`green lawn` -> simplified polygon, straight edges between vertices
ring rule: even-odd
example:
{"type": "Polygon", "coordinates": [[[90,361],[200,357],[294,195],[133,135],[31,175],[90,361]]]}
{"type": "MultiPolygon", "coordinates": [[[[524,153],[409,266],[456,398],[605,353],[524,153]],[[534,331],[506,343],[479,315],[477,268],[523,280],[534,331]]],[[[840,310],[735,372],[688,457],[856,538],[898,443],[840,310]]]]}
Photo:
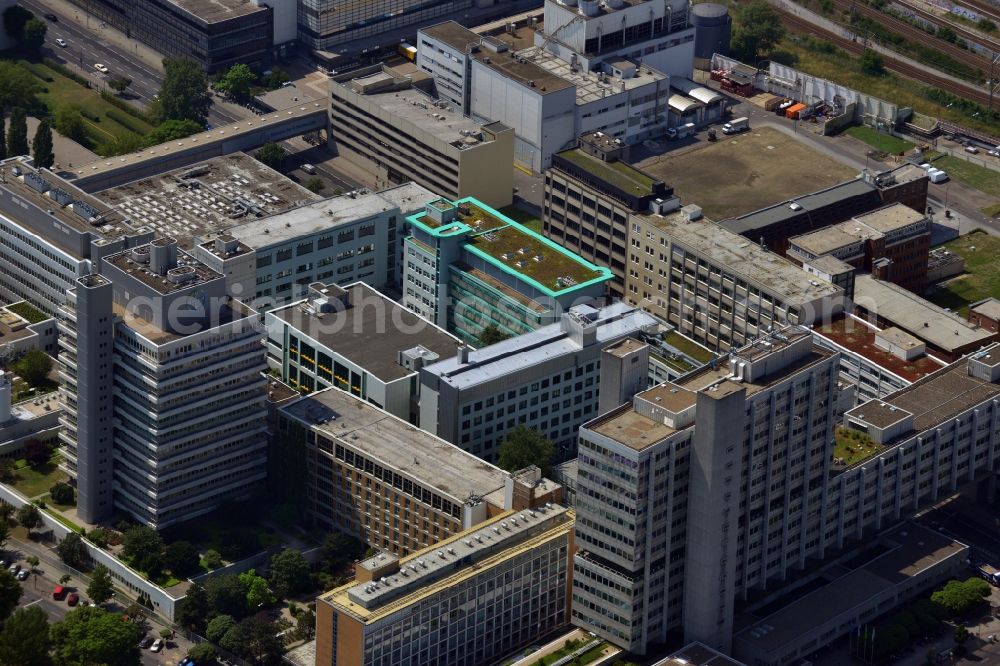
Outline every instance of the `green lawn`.
{"type": "Polygon", "coordinates": [[[61,514],[56,511],[52,510],[47,512],[47,514],[71,530],[78,533],[82,532],[83,528],[73,522],[61,514]]]}
{"type": "Polygon", "coordinates": [[[994,205],[986,207],[980,210],[985,216],[990,217],[995,217],[1000,216],[1000,203],[994,205]]]}
{"type": "Polygon", "coordinates": [[[1000,297],[1000,264],[995,258],[1000,255],[1000,239],[979,231],[964,235],[942,246],[963,257],[966,263],[966,273],[942,283],[924,296],[931,302],[954,311],[963,317],[967,316],[969,304],[991,296],[1000,297]]]}
{"type": "Polygon", "coordinates": [[[843,427],[838,427],[835,431],[834,457],[843,459],[846,465],[849,466],[871,457],[886,447],[875,443],[864,433],[843,427]]]}
{"type": "Polygon", "coordinates": [[[663,336],[663,341],[672,347],[698,361],[705,363],[709,362],[713,357],[713,353],[675,331],[670,331],[663,336]]]}
{"type": "Polygon", "coordinates": [[[58,466],[58,459],[54,458],[47,463],[33,467],[21,467],[15,470],[16,481],[11,485],[28,498],[33,498],[47,493],[50,487],[60,481],[65,481],[68,477],[58,466]]]}
{"type": "Polygon", "coordinates": [[[932,161],[935,167],[945,170],[951,178],[964,184],[975,188],[989,195],[1000,198],[1000,172],[980,166],[961,158],[950,156],[942,156],[932,161]]]}
{"type": "Polygon", "coordinates": [[[885,153],[896,154],[908,151],[914,147],[914,144],[885,133],[876,130],[868,126],[852,126],[844,131],[844,133],[862,141],[877,150],[885,153]]]}
{"type": "MultiPolygon", "coordinates": [[[[549,666],[584,646],[584,641],[571,641],[563,648],[540,659],[532,663],[531,666],[549,666]]],[[[572,664],[581,666],[597,660],[602,654],[605,645],[604,641],[598,641],[595,646],[570,662],[572,664]]]]}
{"type": "MultiPolygon", "coordinates": [[[[116,138],[135,134],[132,130],[110,117],[107,112],[116,108],[101,98],[98,90],[90,89],[70,79],[41,63],[31,63],[30,70],[37,75],[53,78],[52,82],[40,80],[40,84],[48,91],[39,93],[38,98],[54,113],[57,108],[66,105],[77,105],[82,111],[90,150],[95,148],[116,138]]],[[[130,115],[128,119],[137,129],[141,128],[144,134],[153,130],[152,126],[130,115]]],[[[114,111],[118,114],[124,114],[119,110],[114,111]]]]}
{"type": "Polygon", "coordinates": [[[515,206],[511,205],[498,210],[511,219],[527,227],[537,233],[542,234],[542,220],[534,215],[515,206]]]}

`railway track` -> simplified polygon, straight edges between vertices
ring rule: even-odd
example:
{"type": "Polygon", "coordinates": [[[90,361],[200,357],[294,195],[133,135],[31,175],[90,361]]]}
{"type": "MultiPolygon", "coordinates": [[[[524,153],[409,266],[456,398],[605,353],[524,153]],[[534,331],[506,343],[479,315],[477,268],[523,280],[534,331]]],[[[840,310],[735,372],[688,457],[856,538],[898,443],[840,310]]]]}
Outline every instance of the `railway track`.
{"type": "MultiPolygon", "coordinates": [[[[1000,51],[1000,42],[964,27],[956,21],[951,20],[926,10],[909,0],[896,0],[897,3],[904,6],[920,18],[939,25],[946,25],[951,29],[963,40],[981,45],[994,51],[1000,51]]],[[[962,4],[967,4],[975,11],[979,11],[978,7],[972,6],[972,0],[962,0],[962,4]]],[[[1000,16],[994,19],[1000,27],[1000,16]]],[[[943,40],[935,40],[939,43],[943,43],[943,40]]]]}
{"type": "MultiPolygon", "coordinates": [[[[964,97],[985,106],[989,103],[989,97],[987,91],[978,89],[971,84],[967,85],[958,83],[948,78],[931,73],[922,68],[914,66],[890,56],[883,56],[884,64],[886,68],[903,76],[912,79],[921,84],[935,87],[958,96],[964,97]]],[[[775,6],[781,17],[782,24],[793,34],[814,35],[839,47],[853,54],[861,54],[865,49],[864,45],[822,28],[806,20],[775,6]]]]}
{"type": "Polygon", "coordinates": [[[917,44],[927,44],[929,39],[931,47],[975,71],[979,71],[984,81],[988,74],[990,61],[985,57],[929,35],[921,29],[907,22],[884,13],[866,4],[852,0],[833,0],[834,6],[841,10],[852,11],[859,15],[869,19],[906,38],[911,42],[917,44]]]}
{"type": "Polygon", "coordinates": [[[993,20],[1000,28],[1000,7],[984,0],[952,0],[958,5],[963,6],[974,11],[982,16],[993,20]]]}

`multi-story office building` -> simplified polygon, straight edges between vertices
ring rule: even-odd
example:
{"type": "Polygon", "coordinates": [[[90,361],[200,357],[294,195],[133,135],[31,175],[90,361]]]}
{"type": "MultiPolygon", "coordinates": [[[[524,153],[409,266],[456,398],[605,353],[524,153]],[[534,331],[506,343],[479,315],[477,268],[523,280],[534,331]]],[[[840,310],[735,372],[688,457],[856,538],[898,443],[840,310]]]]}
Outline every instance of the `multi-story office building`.
{"type": "Polygon", "coordinates": [[[263,64],[272,57],[272,46],[295,38],[294,31],[289,34],[288,23],[295,16],[295,4],[280,0],[272,0],[266,3],[231,0],[204,2],[197,0],[148,0],[141,2],[126,0],[72,0],[83,10],[166,56],[192,58],[209,72],[224,70],[236,63],[263,64]]]}
{"type": "Polygon", "coordinates": [[[844,311],[847,299],[841,288],[820,280],[784,259],[703,218],[699,207],[690,205],[666,214],[632,215],[629,219],[629,251],[625,299],[677,327],[680,332],[711,349],[726,350],[743,344],[787,323],[808,325],[829,319],[844,311]]]}
{"type": "MultiPolygon", "coordinates": [[[[556,324],[473,351],[462,348],[456,356],[423,367],[420,372],[420,419],[421,427],[487,460],[496,460],[497,450],[506,433],[518,425],[527,425],[547,437],[559,447],[561,457],[573,456],[579,425],[597,415],[601,382],[601,350],[627,338],[657,333],[658,325],[653,317],[621,302],[598,309],[585,305],[574,307],[556,324]]],[[[621,372],[622,381],[632,383],[629,373],[621,372]]]]}
{"type": "Polygon", "coordinates": [[[902,204],[896,203],[869,213],[856,216],[845,222],[789,239],[787,256],[793,261],[805,264],[824,256],[833,256],[857,269],[869,272],[880,279],[890,281],[916,293],[922,293],[927,285],[928,258],[931,236],[931,224],[926,215],[902,204]]]}
{"type": "Polygon", "coordinates": [[[77,513],[90,524],[108,518],[116,508],[157,529],[208,512],[223,502],[249,495],[266,477],[265,351],[262,347],[259,314],[225,294],[225,278],[176,249],[173,238],[160,238],[148,244],[102,258],[102,273],[81,277],[61,310],[59,362],[64,411],[62,439],[65,470],[76,478],[78,489],[77,513]]]}
{"type": "Polygon", "coordinates": [[[327,388],[281,409],[278,426],[281,445],[291,451],[304,446],[307,511],[318,525],[351,533],[372,546],[403,555],[427,547],[478,524],[507,509],[519,510],[536,501],[557,501],[558,485],[533,477],[524,479],[506,472],[343,391],[327,388]]]}
{"type": "Polygon", "coordinates": [[[427,204],[423,212],[408,217],[408,234],[403,243],[403,305],[479,347],[481,330],[491,325],[508,335],[521,335],[557,320],[561,313],[574,305],[601,297],[612,272],[608,269],[596,266],[471,197],[454,202],[438,199],[427,204]]]}
{"type": "Polygon", "coordinates": [[[419,369],[423,365],[454,356],[461,341],[363,283],[356,283],[345,288],[320,283],[311,285],[309,297],[303,301],[269,311],[266,316],[269,364],[281,371],[281,377],[292,386],[307,391],[334,387],[347,391],[404,420],[417,424],[417,398],[419,369]]]}
{"type": "Polygon", "coordinates": [[[54,314],[65,299],[66,290],[74,286],[77,279],[96,271],[101,256],[150,241],[154,230],[134,224],[127,218],[47,170],[35,170],[18,157],[0,162],[0,297],[6,302],[27,300],[48,314],[54,314]]]}
{"type": "Polygon", "coordinates": [[[57,395],[51,394],[14,402],[12,375],[0,371],[0,458],[12,460],[19,458],[27,443],[32,440],[39,440],[49,444],[56,443],[61,427],[59,421],[62,414],[57,395]]]}
{"type": "Polygon", "coordinates": [[[651,204],[662,210],[676,202],[671,188],[627,164],[628,145],[601,131],[579,137],[579,147],[552,155],[552,166],[546,170],[543,211],[543,231],[545,236],[589,261],[611,268],[615,279],[608,283],[609,295],[619,298],[624,297],[627,254],[628,218],[629,214],[649,212],[651,204]]]}
{"type": "Polygon", "coordinates": [[[374,4],[366,2],[339,3],[334,0],[299,0],[298,7],[299,40],[311,49],[336,51],[336,45],[367,37],[377,37],[389,31],[409,26],[426,25],[438,17],[454,16],[473,6],[473,0],[392,0],[374,4]]]}
{"type": "MultiPolygon", "coordinates": [[[[633,403],[598,418],[582,427],[577,482],[577,537],[580,550],[574,561],[574,622],[638,653],[664,638],[666,631],[683,627],[686,636],[728,651],[732,637],[734,606],[761,592],[780,590],[782,580],[804,576],[807,561],[826,559],[868,539],[967,484],[993,478],[1000,449],[1000,431],[994,426],[1000,388],[1000,346],[994,345],[879,400],[870,401],[847,412],[845,426],[863,432],[875,446],[871,456],[848,464],[834,458],[832,429],[837,425],[838,355],[814,346],[808,331],[785,329],[736,352],[717,368],[708,368],[637,395],[633,403]]],[[[822,645],[804,639],[775,663],[788,663],[822,645]]],[[[821,638],[828,643],[850,630],[850,623],[837,624],[821,638]]]]}
{"type": "Polygon", "coordinates": [[[500,122],[479,122],[463,117],[461,110],[435,99],[425,92],[431,85],[430,76],[408,65],[397,68],[378,65],[333,78],[331,89],[331,118],[334,139],[341,154],[370,173],[378,186],[414,181],[451,200],[472,196],[494,207],[506,206],[512,203],[514,131],[500,122]]]}
{"type": "Polygon", "coordinates": [[[501,514],[490,521],[402,559],[382,554],[357,564],[355,581],[317,598],[316,666],[387,666],[400,663],[476,666],[500,661],[530,643],[564,626],[569,621],[569,586],[573,540],[574,511],[552,503],[501,514]]]}

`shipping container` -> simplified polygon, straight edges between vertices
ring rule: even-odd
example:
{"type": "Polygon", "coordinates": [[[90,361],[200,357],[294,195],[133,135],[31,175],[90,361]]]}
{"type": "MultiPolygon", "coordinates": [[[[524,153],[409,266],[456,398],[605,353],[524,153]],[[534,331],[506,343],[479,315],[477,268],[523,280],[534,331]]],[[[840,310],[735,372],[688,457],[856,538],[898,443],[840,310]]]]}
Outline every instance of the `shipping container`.
{"type": "Polygon", "coordinates": [[[791,106],[787,108],[785,112],[786,118],[791,119],[798,119],[800,112],[806,109],[807,105],[803,103],[799,103],[791,106]]]}
{"type": "Polygon", "coordinates": [[[783,102],[785,101],[783,97],[777,96],[773,96],[764,101],[764,107],[765,111],[772,112],[783,102]]]}

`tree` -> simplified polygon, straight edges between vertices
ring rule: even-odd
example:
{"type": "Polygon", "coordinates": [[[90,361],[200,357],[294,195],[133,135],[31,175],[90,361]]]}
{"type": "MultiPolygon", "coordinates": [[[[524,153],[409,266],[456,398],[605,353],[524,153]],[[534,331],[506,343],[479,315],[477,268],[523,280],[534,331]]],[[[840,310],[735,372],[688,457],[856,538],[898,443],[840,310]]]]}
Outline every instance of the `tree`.
{"type": "Polygon", "coordinates": [[[261,162],[275,170],[280,171],[287,153],[283,147],[273,142],[267,142],[255,153],[255,157],[261,162]]]}
{"type": "Polygon", "coordinates": [[[311,177],[304,182],[303,185],[305,188],[314,193],[318,193],[325,189],[325,183],[321,178],[317,177],[311,177]]]}
{"type": "Polygon", "coordinates": [[[139,628],[143,634],[148,633],[150,626],[143,605],[138,602],[134,602],[127,607],[124,612],[124,617],[139,628]]]}
{"type": "Polygon", "coordinates": [[[212,570],[217,569],[223,566],[223,561],[219,552],[213,549],[209,549],[204,555],[204,562],[207,567],[212,570]]]}
{"type": "Polygon", "coordinates": [[[227,614],[237,618],[243,617],[247,611],[247,589],[237,576],[224,574],[211,577],[205,583],[209,609],[219,614],[227,614]]]}
{"type": "Polygon", "coordinates": [[[279,67],[272,67],[271,73],[264,78],[261,83],[269,89],[278,89],[282,84],[290,79],[289,75],[286,71],[279,67]]]}
{"type": "Polygon", "coordinates": [[[961,624],[955,627],[953,634],[953,638],[956,646],[963,646],[970,639],[970,634],[967,628],[961,624]]]}
{"type": "MultiPolygon", "coordinates": [[[[11,112],[9,129],[7,135],[7,152],[8,156],[13,157],[27,155],[29,151],[28,146],[26,113],[24,109],[20,107],[15,107],[11,112]]],[[[26,357],[32,352],[45,353],[32,349],[24,356],[26,357]]],[[[18,362],[15,366],[15,372],[22,374],[17,370],[18,362]]],[[[21,375],[25,380],[30,382],[27,377],[21,375]]]]}
{"type": "Polygon", "coordinates": [[[140,653],[137,645],[142,636],[141,632],[133,623],[121,621],[121,616],[93,606],[77,608],[65,616],[63,620],[52,625],[49,632],[53,651],[52,655],[55,666],[81,666],[91,664],[101,664],[105,666],[138,666],[140,662],[140,653]]]}
{"type": "Polygon", "coordinates": [[[161,536],[154,530],[147,526],[134,526],[126,531],[123,540],[123,554],[128,558],[134,566],[153,577],[162,570],[162,558],[163,542],[161,536]]]}
{"type": "Polygon", "coordinates": [[[263,616],[256,616],[243,620],[227,632],[220,642],[221,647],[258,665],[275,664],[280,662],[283,646],[280,640],[275,636],[278,632],[275,624],[263,616]]]}
{"type": "Polygon", "coordinates": [[[6,520],[0,522],[0,550],[3,550],[6,546],[6,541],[9,536],[10,527],[6,520]]]}
{"type": "MultiPolygon", "coordinates": [[[[31,349],[13,366],[14,372],[31,385],[36,386],[41,384],[46,381],[52,368],[52,359],[49,355],[42,351],[37,349],[31,349]]],[[[27,154],[27,148],[25,145],[25,151],[18,153],[11,152],[13,154],[27,154]]],[[[12,132],[14,122],[12,114],[12,132]]]]}
{"type": "Polygon", "coordinates": [[[299,614],[297,620],[296,631],[300,639],[310,641],[315,635],[315,624],[316,618],[315,613],[311,610],[307,610],[299,614]]]}
{"type": "Polygon", "coordinates": [[[52,445],[37,438],[31,438],[25,444],[21,452],[24,458],[33,466],[37,466],[46,463],[50,459],[52,451],[52,445]]]}
{"type": "Polygon", "coordinates": [[[14,515],[16,508],[12,505],[5,502],[0,502],[0,518],[4,521],[9,521],[14,515]]]}
{"type": "Polygon", "coordinates": [[[23,37],[21,43],[22,47],[31,53],[38,53],[44,43],[45,38],[47,31],[47,25],[42,21],[33,17],[27,21],[23,29],[23,37]]]}
{"type": "Polygon", "coordinates": [[[175,141],[197,133],[203,131],[203,126],[192,120],[167,120],[159,125],[144,138],[144,145],[151,146],[170,141],[175,141]]]}
{"type": "Polygon", "coordinates": [[[32,156],[36,167],[43,168],[50,168],[54,163],[53,143],[51,126],[50,121],[46,118],[40,122],[32,142],[32,156]]]}
{"type": "Polygon", "coordinates": [[[2,108],[0,108],[0,160],[6,158],[6,120],[2,112],[2,108]]]}
{"type": "Polygon", "coordinates": [[[232,616],[223,614],[217,616],[208,622],[205,632],[205,636],[212,642],[218,644],[225,634],[236,625],[236,621],[232,616]]]}
{"type": "Polygon", "coordinates": [[[252,611],[265,605],[274,603],[275,598],[269,587],[267,580],[261,576],[257,575],[255,569],[250,569],[243,573],[239,574],[238,578],[246,591],[246,599],[248,607],[252,611]]]}
{"type": "Polygon", "coordinates": [[[541,469],[543,476],[548,476],[551,471],[551,461],[555,452],[555,448],[552,442],[532,428],[520,425],[509,431],[499,448],[499,456],[498,465],[505,470],[513,472],[535,464],[541,469]]]}
{"type": "Polygon", "coordinates": [[[20,43],[22,41],[25,27],[28,21],[34,18],[34,15],[28,10],[18,5],[13,5],[4,11],[3,15],[4,29],[7,35],[12,39],[20,43]]]}
{"type": "Polygon", "coordinates": [[[200,666],[210,666],[217,663],[218,653],[214,646],[208,643],[200,643],[193,646],[188,650],[187,657],[200,666]]]}
{"type": "Polygon", "coordinates": [[[166,58],[164,62],[165,73],[163,82],[159,95],[159,112],[161,121],[172,120],[192,120],[204,127],[212,101],[208,88],[208,82],[204,71],[195,60],[184,58],[166,58]]]}
{"type": "Polygon", "coordinates": [[[990,593],[990,587],[987,582],[979,578],[970,578],[965,581],[951,580],[941,589],[934,592],[931,596],[931,600],[945,609],[953,618],[963,615],[975,606],[981,603],[990,593]]]}
{"type": "Polygon", "coordinates": [[[200,559],[198,551],[190,542],[181,540],[172,543],[167,546],[164,552],[163,561],[165,566],[177,577],[184,577],[199,569],[200,559]]]}
{"type": "Polygon", "coordinates": [[[30,536],[31,530],[45,525],[40,512],[35,504],[25,504],[17,510],[15,516],[18,523],[28,531],[30,536]]]}
{"type": "Polygon", "coordinates": [[[482,330],[478,336],[479,340],[483,346],[487,346],[495,344],[511,337],[510,335],[503,332],[496,325],[491,323],[482,330]]]}
{"type": "Polygon", "coordinates": [[[883,57],[877,52],[872,49],[865,49],[860,60],[860,67],[862,72],[871,75],[882,76],[885,72],[883,57]]]}
{"type": "Polygon", "coordinates": [[[0,662],[6,666],[48,666],[51,662],[48,652],[50,648],[48,619],[44,610],[38,606],[17,609],[5,623],[0,634],[0,662]]]}
{"type": "Polygon", "coordinates": [[[70,574],[64,574],[60,577],[59,582],[59,584],[65,586],[71,581],[72,577],[70,574]]]}
{"type": "Polygon", "coordinates": [[[16,608],[22,592],[22,589],[15,576],[8,571],[4,570],[0,572],[0,622],[7,619],[16,608]]]}
{"type": "Polygon", "coordinates": [[[24,105],[33,108],[36,103],[35,94],[41,90],[41,84],[27,69],[15,62],[4,60],[0,62],[0,109],[10,108],[16,105],[24,105]]]}
{"type": "Polygon", "coordinates": [[[991,33],[997,30],[997,27],[995,22],[988,18],[980,18],[977,23],[977,27],[982,31],[991,33]]]}
{"type": "Polygon", "coordinates": [[[734,27],[731,42],[732,50],[742,59],[752,62],[757,61],[758,57],[769,52],[778,44],[785,34],[779,15],[765,0],[751,0],[746,4],[741,6],[735,13],[734,27]]]}
{"type": "Polygon", "coordinates": [[[59,482],[50,487],[50,498],[54,503],[62,505],[71,505],[75,503],[75,492],[72,486],[63,482],[59,482]]]}
{"type": "Polygon", "coordinates": [[[223,76],[216,85],[217,89],[229,95],[238,99],[243,99],[248,98],[253,85],[257,80],[257,75],[245,64],[239,63],[232,66],[223,76]]]}
{"type": "Polygon", "coordinates": [[[81,569],[86,567],[90,558],[86,547],[81,536],[74,532],[69,532],[59,543],[56,548],[56,552],[64,563],[76,569],[81,569]]]}
{"type": "Polygon", "coordinates": [[[25,558],[26,563],[31,567],[31,573],[37,573],[37,568],[40,563],[40,559],[35,555],[31,555],[25,558]]]}
{"type": "Polygon", "coordinates": [[[284,549],[271,558],[271,582],[280,596],[287,596],[291,594],[297,594],[304,591],[309,587],[310,579],[310,568],[308,563],[299,551],[291,549],[284,549]]]}
{"type": "Polygon", "coordinates": [[[209,609],[209,601],[205,586],[196,583],[188,591],[185,597],[176,604],[174,618],[178,625],[198,631],[202,631],[209,609]]]}
{"type": "Polygon", "coordinates": [[[337,575],[343,568],[356,559],[364,552],[364,544],[356,539],[342,532],[335,532],[326,536],[320,548],[319,563],[324,570],[337,575]]]}
{"type": "Polygon", "coordinates": [[[82,114],[79,108],[74,105],[60,105],[56,110],[54,117],[54,127],[61,135],[79,143],[86,141],[86,132],[82,114]]]}
{"type": "Polygon", "coordinates": [[[101,604],[111,598],[113,591],[113,585],[109,570],[103,564],[97,564],[92,574],[91,580],[87,588],[87,594],[94,603],[101,604]]]}
{"type": "Polygon", "coordinates": [[[119,95],[123,94],[128,87],[130,87],[133,81],[129,77],[121,75],[115,75],[108,82],[109,86],[116,91],[119,95]]]}

